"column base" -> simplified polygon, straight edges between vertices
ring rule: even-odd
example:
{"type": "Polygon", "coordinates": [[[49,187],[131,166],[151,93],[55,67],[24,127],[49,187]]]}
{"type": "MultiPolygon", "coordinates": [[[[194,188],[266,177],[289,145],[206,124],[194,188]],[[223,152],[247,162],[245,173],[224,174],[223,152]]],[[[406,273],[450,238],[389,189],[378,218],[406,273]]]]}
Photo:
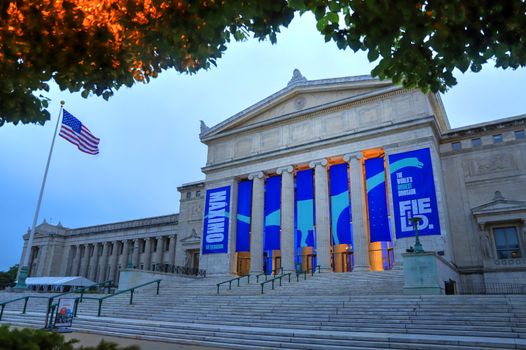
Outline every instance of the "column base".
{"type": "Polygon", "coordinates": [[[20,268],[19,274],[16,286],[15,285],[14,290],[17,290],[22,291],[27,290],[26,279],[28,276],[28,267],[26,266],[20,268]]]}
{"type": "Polygon", "coordinates": [[[356,272],[371,271],[369,266],[354,266],[353,271],[356,272]]]}

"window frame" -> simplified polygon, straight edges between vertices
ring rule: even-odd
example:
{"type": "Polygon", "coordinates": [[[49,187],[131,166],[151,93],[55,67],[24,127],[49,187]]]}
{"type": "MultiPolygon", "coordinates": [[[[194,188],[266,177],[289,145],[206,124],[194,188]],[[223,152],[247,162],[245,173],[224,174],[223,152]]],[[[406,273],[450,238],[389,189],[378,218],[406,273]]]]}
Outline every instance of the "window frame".
{"type": "Polygon", "coordinates": [[[520,233],[521,233],[520,229],[520,225],[514,222],[501,223],[503,224],[492,225],[491,228],[492,242],[494,246],[494,250],[496,259],[500,260],[519,259],[524,258],[524,253],[520,233]],[[505,236],[506,244],[506,249],[499,249],[497,245],[496,236],[496,230],[501,229],[505,229],[507,228],[513,228],[515,231],[516,238],[518,245],[518,251],[519,255],[515,257],[510,256],[511,257],[500,257],[499,252],[503,251],[506,252],[512,252],[517,250],[509,247],[507,240],[507,236],[505,236]]]}

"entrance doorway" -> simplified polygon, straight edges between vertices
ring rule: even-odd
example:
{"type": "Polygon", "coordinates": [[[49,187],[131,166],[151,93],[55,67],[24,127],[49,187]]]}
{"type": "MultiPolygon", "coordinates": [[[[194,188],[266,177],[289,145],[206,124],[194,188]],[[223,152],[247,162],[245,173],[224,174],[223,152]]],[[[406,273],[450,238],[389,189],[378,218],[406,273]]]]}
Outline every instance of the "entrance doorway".
{"type": "Polygon", "coordinates": [[[199,269],[199,265],[200,251],[199,249],[192,249],[186,251],[187,257],[187,267],[190,268],[195,269],[199,269]]]}
{"type": "Polygon", "coordinates": [[[237,252],[237,265],[236,272],[237,270],[237,275],[242,276],[248,275],[250,272],[250,252],[237,252]]]}
{"type": "Polygon", "coordinates": [[[334,251],[333,258],[333,272],[351,272],[353,268],[353,255],[352,246],[348,244],[339,244],[332,247],[334,251]]]}
{"type": "Polygon", "coordinates": [[[394,251],[393,247],[392,242],[373,242],[369,244],[369,258],[371,270],[376,271],[382,271],[389,270],[393,268],[394,260],[394,251]]]}
{"type": "Polygon", "coordinates": [[[310,271],[313,269],[314,265],[315,256],[313,249],[313,247],[304,247],[302,248],[301,267],[301,271],[310,271]]]}

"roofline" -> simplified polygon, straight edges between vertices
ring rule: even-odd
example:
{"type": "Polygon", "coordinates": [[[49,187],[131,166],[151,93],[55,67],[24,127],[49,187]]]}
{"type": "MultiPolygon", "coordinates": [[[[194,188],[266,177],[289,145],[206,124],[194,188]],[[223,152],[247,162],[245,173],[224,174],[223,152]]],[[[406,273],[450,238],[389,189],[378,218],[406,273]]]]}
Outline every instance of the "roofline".
{"type": "Polygon", "coordinates": [[[138,219],[117,222],[98,225],[82,227],[73,229],[68,229],[66,234],[82,234],[86,233],[93,232],[109,231],[117,229],[128,229],[147,226],[156,226],[161,224],[172,223],[177,224],[179,213],[166,215],[150,217],[138,219]],[[124,226],[119,228],[114,226],[124,226]]]}
{"type": "Polygon", "coordinates": [[[332,86],[341,84],[361,82],[366,83],[363,87],[367,87],[369,85],[392,85],[391,80],[381,80],[377,78],[373,78],[368,75],[361,75],[359,76],[354,76],[334,78],[314,80],[307,80],[291,82],[284,88],[260,101],[213,126],[199,135],[202,142],[212,137],[216,132],[221,130],[225,126],[230,124],[233,122],[251,114],[259,111],[264,107],[269,107],[269,103],[277,100],[295,92],[310,88],[323,87],[329,90],[332,86]]]}
{"type": "Polygon", "coordinates": [[[177,188],[178,191],[180,191],[189,187],[202,187],[200,186],[201,184],[204,188],[205,180],[200,180],[192,182],[184,183],[178,187],[177,188]]]}
{"type": "Polygon", "coordinates": [[[521,125],[524,126],[526,125],[526,114],[522,114],[514,116],[503,118],[486,122],[479,123],[461,127],[448,130],[447,132],[443,133],[442,138],[447,139],[459,137],[492,130],[499,129],[521,125]]]}

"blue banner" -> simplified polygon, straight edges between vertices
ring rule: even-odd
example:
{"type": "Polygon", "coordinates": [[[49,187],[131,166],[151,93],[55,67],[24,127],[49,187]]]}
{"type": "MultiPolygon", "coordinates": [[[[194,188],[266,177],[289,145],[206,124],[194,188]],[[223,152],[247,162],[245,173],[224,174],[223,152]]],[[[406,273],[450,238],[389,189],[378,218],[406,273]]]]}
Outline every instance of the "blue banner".
{"type": "Polygon", "coordinates": [[[330,176],[330,189],[331,211],[331,235],[333,245],[344,244],[353,245],[351,217],[351,212],[349,192],[349,185],[348,168],[347,163],[332,165],[329,170],[330,176]]]}
{"type": "Polygon", "coordinates": [[[306,170],[298,171],[296,175],[296,201],[295,209],[296,213],[295,218],[295,246],[297,250],[307,246],[314,247],[315,245],[314,230],[314,205],[313,182],[313,172],[311,168],[306,170]]]}
{"type": "Polygon", "coordinates": [[[252,181],[250,180],[239,181],[238,188],[237,210],[236,231],[236,252],[250,252],[250,239],[251,217],[252,191],[252,181]]]}
{"type": "Polygon", "coordinates": [[[380,158],[365,159],[365,168],[366,184],[368,211],[370,239],[370,242],[391,242],[391,237],[389,227],[386,186],[385,181],[384,157],[380,158]]]}
{"type": "Polygon", "coordinates": [[[414,236],[414,229],[411,219],[414,215],[421,219],[418,226],[420,235],[440,235],[440,228],[434,181],[430,151],[429,148],[425,148],[413,151],[390,155],[389,158],[395,219],[396,235],[397,238],[402,238],[414,236]]]}
{"type": "Polygon", "coordinates": [[[271,257],[271,250],[280,250],[280,239],[281,217],[280,207],[281,205],[281,176],[273,176],[266,179],[265,186],[264,209],[264,213],[265,217],[264,222],[264,251],[268,251],[268,256],[271,257]]]}
{"type": "Polygon", "coordinates": [[[230,186],[206,190],[206,196],[204,214],[203,234],[202,245],[202,254],[219,253],[228,253],[228,229],[229,221],[230,199],[230,186]]]}

